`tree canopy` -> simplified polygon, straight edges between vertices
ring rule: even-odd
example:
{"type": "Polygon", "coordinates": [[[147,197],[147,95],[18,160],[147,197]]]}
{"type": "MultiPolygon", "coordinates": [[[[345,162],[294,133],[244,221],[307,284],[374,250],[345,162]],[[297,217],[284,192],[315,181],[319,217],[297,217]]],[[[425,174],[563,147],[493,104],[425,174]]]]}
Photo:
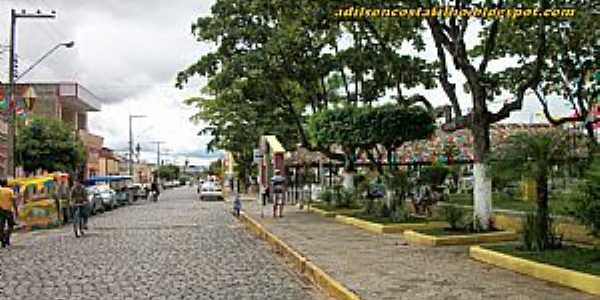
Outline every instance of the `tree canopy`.
{"type": "Polygon", "coordinates": [[[41,170],[51,172],[58,171],[74,173],[82,167],[86,160],[85,148],[74,132],[59,120],[35,117],[18,131],[16,142],[16,160],[18,165],[22,166],[27,173],[31,173],[41,170]]]}
{"type": "Polygon", "coordinates": [[[166,180],[170,181],[179,179],[180,172],[180,168],[175,165],[169,164],[167,165],[163,165],[159,167],[158,172],[159,177],[166,180]]]}
{"type": "Polygon", "coordinates": [[[360,153],[365,153],[369,159],[378,169],[380,173],[384,172],[382,167],[384,160],[391,162],[396,149],[404,143],[429,137],[434,131],[434,121],[430,113],[420,106],[405,107],[395,104],[388,104],[376,107],[348,105],[336,108],[321,111],[312,115],[309,121],[309,130],[314,144],[326,146],[333,152],[337,146],[344,154],[347,167],[351,167],[360,153]]]}

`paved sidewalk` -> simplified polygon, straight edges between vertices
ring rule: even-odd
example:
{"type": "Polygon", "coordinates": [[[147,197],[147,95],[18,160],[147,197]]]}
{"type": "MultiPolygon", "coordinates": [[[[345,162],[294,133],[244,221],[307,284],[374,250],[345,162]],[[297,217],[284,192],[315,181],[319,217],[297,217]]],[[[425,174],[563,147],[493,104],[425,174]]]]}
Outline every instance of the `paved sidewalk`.
{"type": "Polygon", "coordinates": [[[295,207],[287,206],[282,219],[272,219],[272,206],[264,207],[265,217],[260,217],[260,208],[255,201],[243,203],[244,211],[289,245],[312,261],[333,277],[364,299],[382,300],[389,299],[559,299],[600,299],[590,295],[477,262],[468,258],[467,247],[462,246],[434,248],[407,245],[399,235],[384,235],[370,233],[349,225],[341,224],[316,214],[302,211],[295,207]]]}

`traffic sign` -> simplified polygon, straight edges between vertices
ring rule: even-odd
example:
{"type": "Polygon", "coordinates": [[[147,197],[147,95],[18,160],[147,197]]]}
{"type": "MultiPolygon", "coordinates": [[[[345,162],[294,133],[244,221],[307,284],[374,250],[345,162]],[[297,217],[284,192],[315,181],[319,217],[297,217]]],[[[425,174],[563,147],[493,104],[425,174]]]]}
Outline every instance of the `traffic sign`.
{"type": "Polygon", "coordinates": [[[259,149],[254,149],[253,152],[253,159],[254,163],[258,163],[263,159],[264,155],[263,155],[261,150],[259,149]]]}

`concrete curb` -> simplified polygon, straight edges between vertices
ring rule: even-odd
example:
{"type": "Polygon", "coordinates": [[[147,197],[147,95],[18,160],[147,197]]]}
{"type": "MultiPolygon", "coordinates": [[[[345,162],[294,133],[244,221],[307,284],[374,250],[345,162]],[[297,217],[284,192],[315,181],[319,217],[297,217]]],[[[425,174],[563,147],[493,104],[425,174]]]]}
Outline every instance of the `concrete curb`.
{"type": "Polygon", "coordinates": [[[402,233],[406,230],[417,229],[443,228],[448,226],[448,222],[437,222],[415,223],[394,224],[388,225],[380,224],[367,221],[356,218],[341,215],[337,215],[334,219],[338,222],[358,227],[374,233],[402,233]]]}
{"type": "Polygon", "coordinates": [[[482,248],[478,246],[472,246],[469,250],[470,257],[476,260],[480,261],[540,279],[555,283],[596,295],[600,295],[600,276],[596,276],[546,264],[540,263],[525,259],[516,257],[495,251],[482,248]]]}
{"type": "Polygon", "coordinates": [[[270,232],[263,226],[242,211],[239,219],[255,234],[266,241],[273,249],[276,253],[282,256],[291,263],[294,269],[309,280],[318,287],[324,290],[327,294],[335,299],[344,300],[361,300],[359,296],[348,289],[339,282],[330,276],[306,257],[296,251],[276,236],[270,232]]]}
{"type": "Polygon", "coordinates": [[[495,232],[464,235],[442,236],[433,236],[411,230],[406,230],[403,234],[404,239],[411,244],[433,247],[457,245],[471,245],[475,244],[511,241],[517,240],[520,237],[517,233],[509,231],[495,232]]]}

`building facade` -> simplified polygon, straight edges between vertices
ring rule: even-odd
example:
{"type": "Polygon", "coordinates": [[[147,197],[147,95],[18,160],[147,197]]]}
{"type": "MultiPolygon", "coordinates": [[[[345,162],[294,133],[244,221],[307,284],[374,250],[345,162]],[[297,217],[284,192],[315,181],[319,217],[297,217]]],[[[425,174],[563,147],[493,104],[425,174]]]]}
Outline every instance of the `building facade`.
{"type": "MultiPolygon", "coordinates": [[[[84,176],[88,176],[98,174],[99,170],[99,156],[103,141],[102,137],[93,134],[88,131],[88,112],[95,112],[99,111],[101,107],[99,99],[85,88],[77,83],[67,82],[65,83],[51,83],[17,84],[15,90],[15,97],[17,104],[17,115],[26,119],[36,116],[60,120],[77,134],[85,145],[88,155],[88,161],[85,168],[84,176]]],[[[2,147],[0,147],[0,164],[4,175],[6,168],[6,161],[7,153],[6,142],[2,142],[2,147]]],[[[5,140],[6,136],[4,129],[7,123],[0,124],[0,139],[5,140]]],[[[4,99],[7,86],[3,84],[0,88],[0,99],[4,99]]]]}

